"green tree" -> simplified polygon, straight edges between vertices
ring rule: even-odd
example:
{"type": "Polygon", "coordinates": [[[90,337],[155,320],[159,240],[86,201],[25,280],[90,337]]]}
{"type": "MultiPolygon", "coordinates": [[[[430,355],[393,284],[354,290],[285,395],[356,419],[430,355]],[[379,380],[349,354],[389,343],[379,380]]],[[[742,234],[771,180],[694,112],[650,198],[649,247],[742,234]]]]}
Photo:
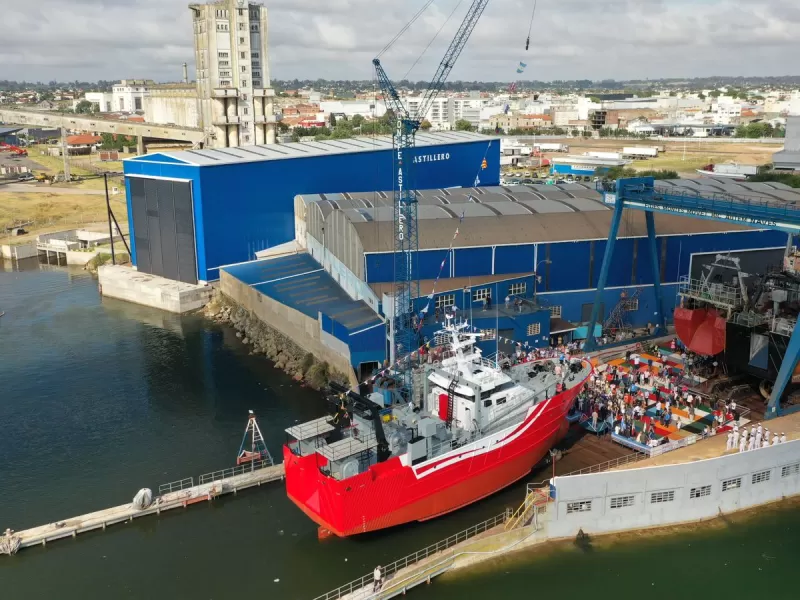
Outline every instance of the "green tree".
{"type": "Polygon", "coordinates": [[[423,120],[420,125],[420,129],[426,131],[430,129],[431,129],[432,125],[427,119],[423,119],[423,120]]]}
{"type": "Polygon", "coordinates": [[[331,128],[335,128],[337,123],[337,120],[334,114],[332,112],[330,115],[330,126],[331,128]]]}
{"type": "Polygon", "coordinates": [[[93,103],[86,100],[80,100],[75,107],[75,113],[80,114],[90,114],[95,112],[93,103]]]}
{"type": "Polygon", "coordinates": [[[473,126],[469,121],[462,119],[455,121],[455,131],[473,131],[473,126]]]}
{"type": "Polygon", "coordinates": [[[358,114],[354,115],[350,121],[352,124],[353,128],[360,128],[366,120],[362,115],[358,114]]]}

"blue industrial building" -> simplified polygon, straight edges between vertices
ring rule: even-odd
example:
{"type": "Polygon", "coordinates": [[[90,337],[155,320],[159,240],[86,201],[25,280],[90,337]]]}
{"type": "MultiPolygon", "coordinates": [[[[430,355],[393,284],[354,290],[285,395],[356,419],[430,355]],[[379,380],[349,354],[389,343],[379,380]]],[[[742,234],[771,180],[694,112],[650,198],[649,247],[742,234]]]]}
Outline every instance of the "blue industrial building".
{"type": "MultiPolygon", "coordinates": [[[[533,347],[545,346],[561,338],[585,337],[591,314],[613,210],[591,184],[574,183],[557,185],[489,186],[467,189],[419,190],[419,252],[414,261],[414,273],[420,280],[420,296],[414,301],[417,312],[431,302],[419,336],[432,338],[437,328],[435,314],[453,306],[485,334],[484,351],[509,350],[508,339],[533,347]],[[485,311],[485,297],[491,297],[491,306],[485,311]]],[[[326,272],[351,301],[350,306],[336,308],[346,314],[361,314],[367,307],[379,316],[390,304],[394,278],[392,192],[361,193],[300,195],[295,199],[296,237],[294,251],[304,256],[306,272],[326,272]]],[[[668,316],[674,309],[679,281],[716,253],[766,250],[781,254],[787,241],[784,233],[673,215],[656,215],[658,259],[664,299],[661,311],[668,316]]],[[[656,320],[657,309],[653,285],[654,278],[644,214],[632,212],[624,218],[600,312],[603,321],[623,296],[640,287],[642,293],[627,308],[626,320],[637,328],[656,320]]],[[[800,200],[800,192],[778,183],[740,183],[723,180],[674,180],[663,184],[688,192],[757,195],[783,201],[800,200]]],[[[351,347],[350,362],[361,373],[389,357],[385,340],[376,331],[386,327],[369,322],[370,333],[344,325],[334,336],[351,347]]],[[[320,301],[314,308],[320,315],[320,325],[334,331],[336,320],[320,301]]],[[[228,271],[239,278],[237,266],[228,271]]]]}
{"type": "MultiPolygon", "coordinates": [[[[141,271],[190,283],[216,281],[221,266],[252,260],[257,252],[293,240],[295,235],[294,198],[299,194],[330,194],[391,188],[394,178],[392,174],[391,137],[375,137],[231,148],[154,153],[125,161],[124,167],[134,266],[141,271]]],[[[466,132],[418,133],[413,185],[418,189],[472,186],[477,181],[482,185],[497,185],[499,181],[499,139],[466,132]]]]}

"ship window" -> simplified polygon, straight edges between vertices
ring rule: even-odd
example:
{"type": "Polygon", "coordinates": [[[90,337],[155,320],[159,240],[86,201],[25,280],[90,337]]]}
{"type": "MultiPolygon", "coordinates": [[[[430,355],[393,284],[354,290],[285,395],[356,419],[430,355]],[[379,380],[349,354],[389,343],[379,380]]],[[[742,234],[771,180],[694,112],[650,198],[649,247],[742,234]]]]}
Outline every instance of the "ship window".
{"type": "Polygon", "coordinates": [[[567,503],[567,514],[577,513],[582,512],[591,512],[591,508],[592,500],[587,501],[573,502],[567,503]]]}
{"type": "Polygon", "coordinates": [[[711,495],[711,485],[706,485],[708,486],[704,486],[696,488],[691,488],[690,493],[690,498],[694,499],[699,498],[706,497],[711,495]]]}
{"type": "Polygon", "coordinates": [[[532,323],[527,326],[527,336],[529,337],[539,335],[541,331],[541,327],[540,323],[532,323]]]}
{"type": "Polygon", "coordinates": [[[496,339],[497,334],[497,330],[495,329],[483,329],[479,331],[482,335],[482,340],[491,340],[496,339]]]}
{"type": "Polygon", "coordinates": [[[631,299],[625,301],[623,305],[625,311],[634,312],[639,310],[639,298],[631,299]]]}
{"type": "Polygon", "coordinates": [[[610,509],[616,509],[633,506],[634,504],[635,498],[632,494],[627,496],[622,496],[611,498],[610,503],[610,509]]]}
{"type": "Polygon", "coordinates": [[[549,308],[551,315],[551,317],[557,318],[561,318],[562,316],[562,307],[560,306],[550,306],[549,308]]]}
{"type": "Polygon", "coordinates": [[[752,474],[752,484],[756,484],[768,481],[770,480],[770,470],[760,472],[752,474]]]}
{"type": "Polygon", "coordinates": [[[509,289],[509,295],[521,295],[526,293],[526,285],[525,281],[520,283],[516,283],[510,284],[509,289]]]}
{"type": "Polygon", "coordinates": [[[503,397],[499,398],[498,398],[495,403],[497,405],[505,404],[507,402],[507,398],[503,397]]]}
{"type": "Polygon", "coordinates": [[[783,477],[787,477],[800,474],[800,463],[794,463],[796,464],[789,465],[782,467],[781,476],[783,477]]]}
{"type": "Polygon", "coordinates": [[[665,503],[674,501],[675,495],[675,490],[669,490],[671,491],[655,492],[651,493],[651,498],[650,500],[651,504],[665,503]]]}
{"type": "Polygon", "coordinates": [[[738,478],[733,478],[722,482],[722,492],[724,492],[740,488],[742,481],[740,477],[738,478]]]}
{"type": "Polygon", "coordinates": [[[492,406],[492,400],[490,399],[488,399],[483,401],[483,405],[486,409],[487,408],[492,406]]]}

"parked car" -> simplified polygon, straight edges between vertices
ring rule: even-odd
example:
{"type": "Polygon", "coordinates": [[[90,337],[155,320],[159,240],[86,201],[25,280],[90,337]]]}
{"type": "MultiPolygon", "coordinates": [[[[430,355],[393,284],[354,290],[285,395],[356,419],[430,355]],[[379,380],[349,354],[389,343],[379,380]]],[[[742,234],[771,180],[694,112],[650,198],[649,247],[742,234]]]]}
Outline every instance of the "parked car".
{"type": "Polygon", "coordinates": [[[22,174],[16,179],[20,182],[24,182],[33,181],[35,180],[35,178],[32,174],[28,173],[24,174],[22,174]]]}

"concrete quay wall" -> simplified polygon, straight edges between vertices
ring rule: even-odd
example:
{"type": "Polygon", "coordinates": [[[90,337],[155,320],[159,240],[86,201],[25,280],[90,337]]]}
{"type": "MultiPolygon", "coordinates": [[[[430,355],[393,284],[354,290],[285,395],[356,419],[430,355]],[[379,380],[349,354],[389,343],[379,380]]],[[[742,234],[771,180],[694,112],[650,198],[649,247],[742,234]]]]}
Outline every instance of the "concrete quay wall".
{"type": "Polygon", "coordinates": [[[188,284],[138,272],[129,267],[110,265],[105,265],[98,268],[99,284],[102,295],[180,314],[200,309],[209,302],[213,289],[209,286],[188,284]]]}
{"type": "Polygon", "coordinates": [[[251,313],[264,323],[290,339],[305,351],[311,353],[320,360],[328,362],[335,370],[348,375],[351,385],[357,386],[358,382],[348,359],[327,345],[323,337],[319,321],[310,317],[259,292],[252,287],[240,281],[223,270],[220,270],[220,290],[225,296],[251,313]]]}

